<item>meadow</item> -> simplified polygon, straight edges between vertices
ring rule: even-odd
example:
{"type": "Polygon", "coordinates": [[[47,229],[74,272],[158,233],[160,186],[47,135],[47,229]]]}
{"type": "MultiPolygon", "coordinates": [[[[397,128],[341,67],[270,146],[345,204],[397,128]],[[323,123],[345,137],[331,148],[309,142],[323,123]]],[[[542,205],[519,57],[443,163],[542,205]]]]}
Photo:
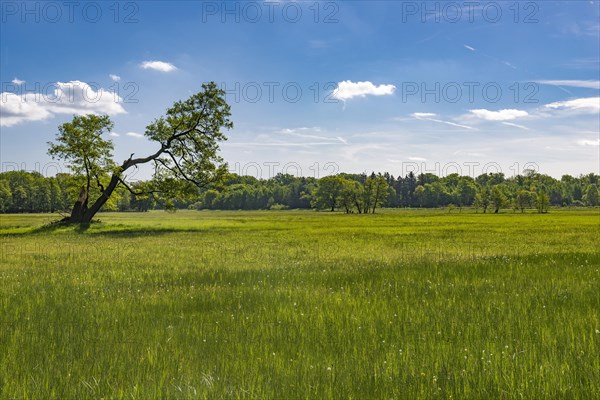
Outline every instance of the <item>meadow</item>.
{"type": "Polygon", "coordinates": [[[57,215],[0,215],[0,399],[149,398],[405,399],[428,398],[453,399],[600,399],[600,209],[554,210],[547,214],[520,213],[476,214],[470,211],[383,210],[374,216],[304,211],[263,211],[239,212],[197,211],[97,214],[101,222],[85,228],[47,226],[57,215]]]}

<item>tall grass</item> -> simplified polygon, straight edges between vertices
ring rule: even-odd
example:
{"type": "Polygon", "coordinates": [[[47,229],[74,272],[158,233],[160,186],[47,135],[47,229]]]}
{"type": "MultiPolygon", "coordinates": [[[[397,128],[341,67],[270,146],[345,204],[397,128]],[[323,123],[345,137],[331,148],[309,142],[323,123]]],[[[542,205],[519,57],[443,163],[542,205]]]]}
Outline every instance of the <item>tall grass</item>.
{"type": "Polygon", "coordinates": [[[100,215],[102,222],[86,229],[42,226],[48,216],[0,216],[0,398],[375,398],[545,398],[588,399],[600,397],[600,324],[599,245],[600,217],[597,211],[554,211],[549,214],[468,214],[409,211],[389,211],[369,216],[305,212],[192,212],[100,215]]]}

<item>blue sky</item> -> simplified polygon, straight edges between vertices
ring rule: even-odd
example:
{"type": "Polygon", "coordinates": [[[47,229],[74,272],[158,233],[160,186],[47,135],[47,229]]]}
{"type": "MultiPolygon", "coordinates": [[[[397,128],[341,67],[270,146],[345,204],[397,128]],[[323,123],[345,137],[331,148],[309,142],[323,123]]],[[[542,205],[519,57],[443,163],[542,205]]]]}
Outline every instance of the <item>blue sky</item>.
{"type": "MultiPolygon", "coordinates": [[[[235,125],[221,151],[232,171],[267,177],[278,172],[300,173],[306,176],[321,176],[338,171],[355,172],[388,171],[396,176],[410,171],[472,175],[499,170],[510,176],[528,166],[554,176],[599,172],[600,96],[600,3],[596,1],[542,2],[353,1],[161,2],[17,2],[1,2],[1,158],[3,171],[24,168],[52,175],[56,169],[65,170],[46,155],[47,142],[54,138],[58,125],[71,119],[74,113],[108,113],[114,121],[115,158],[119,161],[133,152],[142,156],[157,147],[141,136],[146,125],[159,116],[176,100],[188,98],[206,81],[215,81],[227,91],[235,125]]],[[[136,178],[148,178],[149,171],[141,171],[136,178]]]]}

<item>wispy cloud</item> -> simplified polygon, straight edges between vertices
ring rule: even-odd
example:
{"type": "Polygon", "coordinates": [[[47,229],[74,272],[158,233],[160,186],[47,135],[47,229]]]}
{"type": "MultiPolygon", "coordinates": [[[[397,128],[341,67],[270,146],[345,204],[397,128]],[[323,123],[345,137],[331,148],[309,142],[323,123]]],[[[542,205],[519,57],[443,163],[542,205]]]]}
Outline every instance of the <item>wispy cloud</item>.
{"type": "Polygon", "coordinates": [[[540,80],[534,82],[545,85],[560,86],[574,87],[581,88],[600,89],[600,81],[596,80],[540,80]]]}
{"type": "Polygon", "coordinates": [[[513,123],[507,122],[502,122],[502,124],[509,126],[518,128],[524,130],[531,130],[528,127],[521,125],[513,123]]]}
{"type": "Polygon", "coordinates": [[[136,138],[143,138],[144,136],[144,135],[139,133],[133,132],[128,132],[124,135],[136,138]]]}
{"type": "Polygon", "coordinates": [[[150,69],[162,72],[171,72],[177,70],[177,68],[172,64],[168,62],[160,61],[145,61],[140,64],[141,69],[150,69]]]}
{"type": "Polygon", "coordinates": [[[464,48],[465,48],[471,51],[476,51],[476,49],[470,46],[465,44],[464,46],[463,44],[464,48]]]}
{"type": "Polygon", "coordinates": [[[327,141],[338,141],[344,144],[348,144],[346,140],[338,136],[332,138],[327,136],[314,134],[309,132],[320,133],[322,128],[316,127],[311,128],[305,127],[300,128],[292,128],[294,129],[287,128],[280,131],[281,134],[293,136],[301,138],[312,139],[327,141]]]}
{"type": "Polygon", "coordinates": [[[432,117],[436,117],[436,113],[423,113],[417,112],[411,114],[412,117],[417,119],[420,120],[424,120],[445,124],[447,125],[465,129],[472,130],[477,130],[477,129],[473,127],[452,122],[450,121],[442,120],[432,117]]]}
{"type": "Polygon", "coordinates": [[[370,81],[360,82],[353,82],[348,80],[346,81],[339,82],[332,94],[333,98],[344,101],[352,99],[356,97],[361,97],[363,98],[370,95],[375,96],[379,96],[392,95],[397,87],[391,84],[384,84],[377,86],[370,81]]]}

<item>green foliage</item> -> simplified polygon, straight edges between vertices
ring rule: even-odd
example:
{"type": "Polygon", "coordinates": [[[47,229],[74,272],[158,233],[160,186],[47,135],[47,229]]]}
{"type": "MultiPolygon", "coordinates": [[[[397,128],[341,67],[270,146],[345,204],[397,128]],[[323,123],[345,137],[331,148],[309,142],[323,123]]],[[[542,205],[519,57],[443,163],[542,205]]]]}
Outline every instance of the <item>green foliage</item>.
{"type": "MultiPolygon", "coordinates": [[[[416,207],[435,208],[456,205],[462,213],[463,207],[471,205],[486,212],[491,205],[495,208],[492,198],[493,187],[498,186],[506,199],[496,192],[499,208],[511,207],[522,212],[534,207],[538,189],[543,187],[549,195],[548,206],[594,206],[597,187],[597,175],[589,174],[578,177],[564,176],[558,181],[544,175],[533,174],[504,179],[502,184],[481,184],[476,182],[495,182],[500,180],[499,175],[487,175],[474,179],[453,174],[446,177],[434,179],[432,174],[420,175],[418,179],[410,174],[403,178],[395,178],[387,173],[364,175],[342,173],[335,177],[335,181],[342,182],[342,188],[337,197],[335,208],[350,213],[372,212],[375,200],[377,208],[416,207]],[[417,185],[419,180],[425,185],[417,185]]],[[[108,201],[100,210],[145,211],[164,208],[166,199],[172,199],[175,208],[186,209],[193,205],[193,209],[254,210],[266,210],[276,203],[291,209],[308,209],[313,207],[331,210],[331,203],[326,205],[318,189],[318,179],[298,177],[287,174],[279,174],[267,180],[227,173],[223,180],[200,189],[191,182],[171,177],[163,182],[171,186],[171,190],[161,194],[156,181],[140,181],[129,184],[131,191],[119,184],[108,201]]],[[[53,212],[67,210],[77,199],[81,186],[85,184],[85,177],[67,174],[59,174],[54,178],[45,178],[36,173],[8,172],[0,176],[0,202],[0,212],[53,212]]],[[[91,197],[101,196],[101,190],[93,184],[90,190],[91,197]]]]}
{"type": "Polygon", "coordinates": [[[49,147],[48,154],[55,158],[67,161],[69,167],[76,176],[84,176],[86,187],[89,193],[92,180],[100,187],[102,178],[106,178],[116,168],[112,158],[113,142],[102,138],[103,134],[108,133],[112,130],[113,124],[108,116],[91,115],[74,116],[72,122],[65,123],[58,128],[59,132],[56,138],[56,143],[48,142],[49,147]]]}
{"type": "Polygon", "coordinates": [[[533,193],[523,189],[516,190],[515,196],[513,200],[513,208],[520,210],[522,214],[525,209],[532,206],[533,201],[534,197],[533,193]]]}
{"type": "Polygon", "coordinates": [[[586,188],[584,198],[587,205],[592,206],[598,206],[599,204],[599,197],[598,188],[596,184],[589,184],[586,188]]]}
{"type": "Polygon", "coordinates": [[[319,179],[317,187],[313,194],[311,205],[318,209],[329,209],[333,212],[338,205],[344,188],[344,179],[338,176],[328,176],[323,178],[319,179]]]}
{"type": "Polygon", "coordinates": [[[505,207],[509,204],[508,199],[505,193],[506,189],[504,185],[499,184],[493,186],[490,195],[490,201],[494,208],[494,213],[498,213],[500,209],[505,207]]]}
{"type": "Polygon", "coordinates": [[[476,189],[474,185],[470,179],[466,178],[459,179],[459,181],[454,192],[454,196],[459,207],[462,211],[462,207],[468,206],[472,204],[475,198],[476,193],[476,189]]]}
{"type": "Polygon", "coordinates": [[[548,204],[549,206],[550,197],[546,192],[542,190],[538,190],[535,195],[535,203],[538,213],[544,213],[548,211],[548,204]]]}
{"type": "Polygon", "coordinates": [[[233,129],[233,123],[230,119],[230,106],[226,103],[224,91],[218,88],[215,82],[201,85],[203,90],[184,101],[178,101],[166,111],[166,115],[157,119],[146,127],[145,136],[152,141],[158,142],[161,146],[161,151],[158,157],[154,158],[155,170],[154,180],[156,185],[162,192],[174,195],[194,193],[194,189],[190,182],[199,187],[204,187],[211,183],[222,181],[228,173],[227,166],[218,154],[219,142],[226,140],[223,129],[233,129]]]}
{"type": "Polygon", "coordinates": [[[483,211],[483,213],[486,213],[491,201],[491,195],[490,191],[487,186],[480,186],[477,191],[475,196],[473,204],[477,211],[480,207],[483,211]]]}

